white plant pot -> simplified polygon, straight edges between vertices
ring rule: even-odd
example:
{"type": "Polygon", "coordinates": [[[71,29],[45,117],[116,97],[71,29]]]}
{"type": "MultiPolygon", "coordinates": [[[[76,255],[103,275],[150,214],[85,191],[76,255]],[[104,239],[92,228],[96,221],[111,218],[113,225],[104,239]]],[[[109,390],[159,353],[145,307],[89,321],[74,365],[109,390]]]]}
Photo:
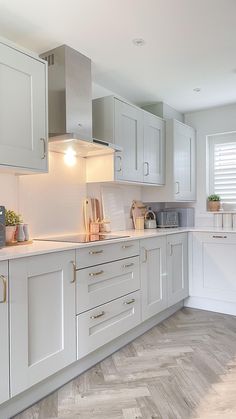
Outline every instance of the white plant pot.
{"type": "Polygon", "coordinates": [[[15,238],[16,226],[6,226],[6,243],[10,243],[15,242],[15,238]]]}

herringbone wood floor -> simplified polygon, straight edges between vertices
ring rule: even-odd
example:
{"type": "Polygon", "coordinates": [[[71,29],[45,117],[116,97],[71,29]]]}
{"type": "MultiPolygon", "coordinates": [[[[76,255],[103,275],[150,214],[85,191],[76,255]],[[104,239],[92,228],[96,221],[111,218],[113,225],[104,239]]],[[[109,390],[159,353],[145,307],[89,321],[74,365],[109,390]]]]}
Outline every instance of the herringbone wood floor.
{"type": "Polygon", "coordinates": [[[203,419],[236,419],[236,317],[185,308],[180,311],[136,340],[60,389],[56,392],[16,417],[14,419],[47,419],[51,418],[72,419],[186,419],[194,418],[203,419]]]}

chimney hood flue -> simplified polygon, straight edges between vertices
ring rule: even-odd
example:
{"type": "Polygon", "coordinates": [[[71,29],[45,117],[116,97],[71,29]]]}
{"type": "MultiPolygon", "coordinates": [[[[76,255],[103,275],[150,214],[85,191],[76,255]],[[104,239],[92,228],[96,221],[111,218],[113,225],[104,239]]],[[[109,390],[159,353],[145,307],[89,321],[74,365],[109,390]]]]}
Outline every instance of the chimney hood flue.
{"type": "Polygon", "coordinates": [[[77,51],[66,45],[61,46],[41,54],[41,58],[45,59],[48,63],[48,103],[49,125],[49,150],[65,153],[68,145],[73,146],[76,154],[85,157],[96,154],[111,153],[122,150],[111,143],[92,139],[92,89],[91,66],[91,60],[77,51]]]}

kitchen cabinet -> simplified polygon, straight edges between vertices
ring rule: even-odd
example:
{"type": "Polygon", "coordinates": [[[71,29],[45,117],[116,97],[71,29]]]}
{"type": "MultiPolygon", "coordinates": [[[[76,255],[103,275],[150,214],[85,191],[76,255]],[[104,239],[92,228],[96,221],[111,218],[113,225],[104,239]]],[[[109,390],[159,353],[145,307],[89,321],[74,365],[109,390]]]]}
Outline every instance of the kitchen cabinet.
{"type": "Polygon", "coordinates": [[[167,236],[167,267],[168,289],[168,306],[171,306],[184,299],[188,296],[189,291],[188,282],[188,238],[187,233],[180,233],[167,236]]]}
{"type": "Polygon", "coordinates": [[[191,297],[203,297],[211,300],[215,300],[223,302],[230,302],[236,303],[236,283],[235,279],[236,265],[236,235],[233,233],[199,233],[192,233],[192,276],[190,293],[191,297]]]}
{"type": "Polygon", "coordinates": [[[122,101],[114,99],[114,134],[115,144],[119,145],[124,150],[116,156],[116,179],[119,180],[138,181],[143,182],[143,111],[122,101]]]}
{"type": "Polygon", "coordinates": [[[166,265],[166,237],[156,237],[140,240],[141,252],[141,282],[142,304],[142,319],[143,321],[157,314],[167,308],[167,288],[166,265]]]}
{"type": "Polygon", "coordinates": [[[0,378],[0,404],[9,399],[9,339],[8,316],[8,261],[0,262],[0,378]]]}
{"type": "Polygon", "coordinates": [[[109,302],[96,308],[81,314],[77,316],[77,346],[78,350],[77,357],[79,359],[123,334],[138,325],[141,321],[140,298],[140,291],[136,291],[125,296],[109,302]]]}
{"type": "Polygon", "coordinates": [[[77,270],[76,277],[76,313],[79,314],[85,311],[132,292],[140,289],[139,260],[139,256],[136,257],[124,259],[83,269],[77,270]]]}
{"type": "Polygon", "coordinates": [[[47,171],[47,63],[36,56],[20,50],[15,47],[0,40],[0,89],[1,93],[0,98],[0,166],[15,169],[19,168],[23,171],[35,171],[42,172],[47,171]]]}
{"type": "Polygon", "coordinates": [[[75,278],[73,264],[75,257],[74,250],[18,259],[10,261],[9,266],[10,288],[10,370],[11,388],[12,397],[53,374],[76,360],[76,338],[75,333],[76,329],[75,306],[75,278]]]}
{"type": "Polygon", "coordinates": [[[112,155],[106,155],[87,159],[87,182],[103,182],[107,181],[128,182],[133,182],[145,184],[164,184],[165,180],[165,124],[164,120],[143,110],[142,109],[114,96],[105,97],[93,100],[93,137],[114,143],[122,148],[122,152],[117,152],[112,155]]]}
{"type": "Polygon", "coordinates": [[[161,119],[152,114],[143,111],[144,121],[144,142],[143,147],[144,157],[144,182],[162,185],[165,184],[165,122],[161,119]]]}
{"type": "Polygon", "coordinates": [[[195,130],[191,127],[176,120],[166,120],[166,179],[165,186],[157,189],[151,188],[144,188],[143,193],[143,202],[154,202],[158,197],[158,202],[174,202],[183,201],[187,202],[196,200],[196,145],[195,130]]]}

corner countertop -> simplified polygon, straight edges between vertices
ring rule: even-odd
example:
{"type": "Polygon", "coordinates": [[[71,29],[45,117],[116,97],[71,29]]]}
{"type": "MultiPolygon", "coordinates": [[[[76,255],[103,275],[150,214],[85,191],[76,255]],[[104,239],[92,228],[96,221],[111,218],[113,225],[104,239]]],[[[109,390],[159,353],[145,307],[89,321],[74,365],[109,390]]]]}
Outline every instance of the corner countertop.
{"type": "Polygon", "coordinates": [[[84,243],[53,242],[42,240],[46,238],[45,236],[30,244],[15,246],[10,246],[0,249],[0,261],[8,260],[55,252],[62,251],[79,249],[81,248],[95,246],[106,245],[124,241],[137,240],[154,237],[157,237],[175,234],[183,232],[201,232],[236,233],[236,231],[231,228],[202,227],[192,227],[184,228],[178,227],[180,228],[155,229],[145,230],[127,230],[114,232],[110,233],[113,235],[122,236],[118,239],[114,239],[107,241],[84,243]],[[128,237],[121,237],[123,236],[130,236],[128,237]]]}

